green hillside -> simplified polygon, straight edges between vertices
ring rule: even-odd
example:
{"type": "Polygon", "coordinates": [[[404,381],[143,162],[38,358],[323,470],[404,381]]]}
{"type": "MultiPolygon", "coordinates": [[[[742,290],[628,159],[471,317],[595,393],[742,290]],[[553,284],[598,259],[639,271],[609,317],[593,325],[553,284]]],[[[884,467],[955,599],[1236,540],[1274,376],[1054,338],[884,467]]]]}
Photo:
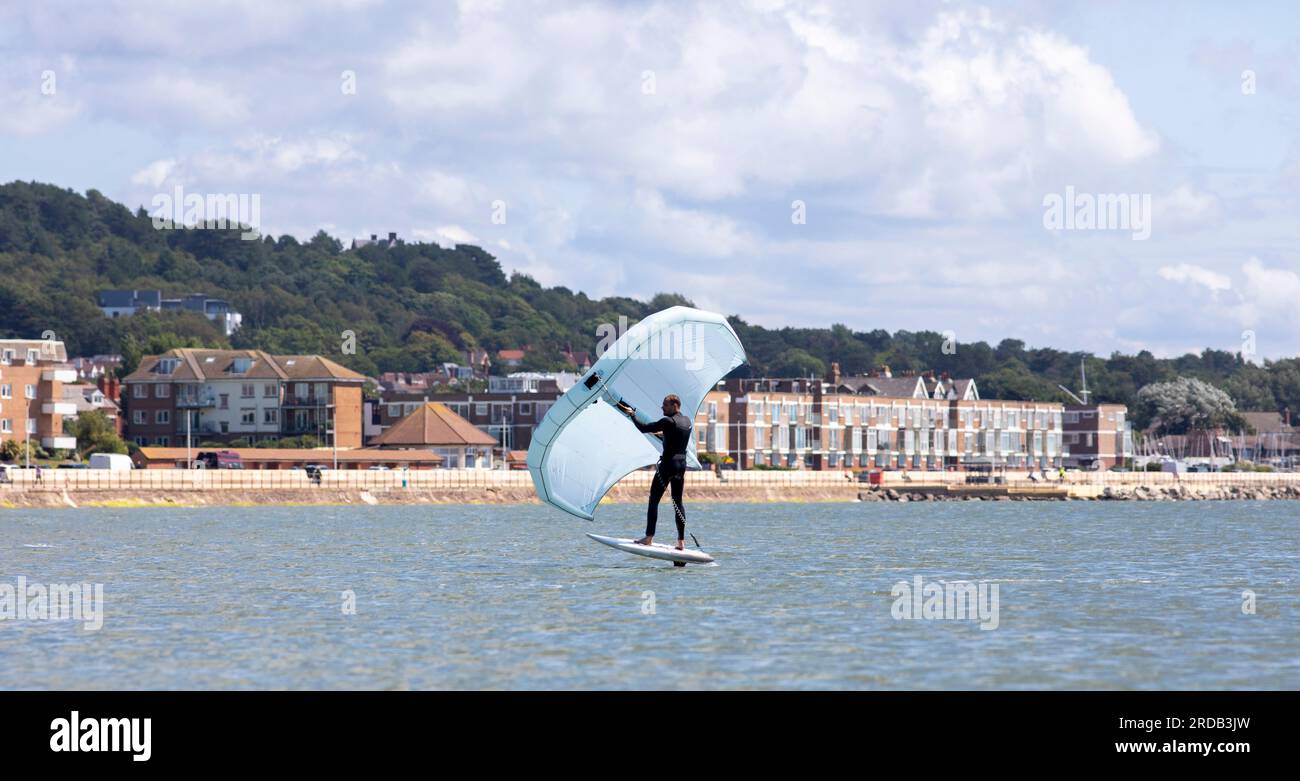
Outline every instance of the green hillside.
{"type": "MultiPolygon", "coordinates": [[[[466,348],[529,348],[524,369],[563,369],[565,346],[594,353],[597,326],[626,315],[631,321],[686,299],[667,292],[647,301],[618,297],[595,299],[563,287],[544,288],[526,275],[506,276],[496,259],[479,247],[405,243],[393,249],[367,247],[352,252],[322,231],[305,244],[288,235],[244,242],[236,230],[155,230],[144,210],[134,212],[93,190],[83,195],[47,184],[15,182],[0,186],[0,337],[35,338],[52,329],[74,355],[122,352],[130,366],[142,355],[176,346],[222,346],[323,354],[368,375],[391,370],[426,370],[445,360],[460,361],[466,348]],[[198,292],[227,299],[244,317],[244,326],[229,340],[200,315],[167,312],[112,320],[103,316],[96,304],[97,291],[107,288],[161,289],[166,297],[198,292]],[[356,354],[342,354],[343,331],[356,333],[356,354]]],[[[976,378],[985,397],[1066,400],[1056,384],[1076,387],[1080,360],[1088,357],[1089,384],[1097,399],[1132,404],[1137,390],[1150,382],[1185,376],[1203,378],[1230,393],[1240,409],[1300,409],[1300,361],[1292,358],[1255,367],[1233,353],[1211,350],[1164,361],[1146,353],[1097,358],[1081,353],[1027,347],[1019,341],[961,343],[945,354],[942,335],[931,332],[854,331],[846,327],[768,329],[745,323],[742,315],[731,318],[752,359],[745,374],[782,376],[822,374],[832,360],[848,375],[886,364],[897,372],[931,369],[976,378]]]]}

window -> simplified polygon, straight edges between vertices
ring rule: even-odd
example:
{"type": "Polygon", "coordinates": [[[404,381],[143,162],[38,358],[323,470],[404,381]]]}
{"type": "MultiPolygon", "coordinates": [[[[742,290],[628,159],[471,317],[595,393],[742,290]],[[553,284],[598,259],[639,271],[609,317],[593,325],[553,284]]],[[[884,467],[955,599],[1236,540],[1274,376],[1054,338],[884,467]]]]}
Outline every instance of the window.
{"type": "Polygon", "coordinates": [[[10,419],[6,418],[4,419],[0,419],[0,432],[8,433],[12,433],[12,424],[10,419]]]}
{"type": "Polygon", "coordinates": [[[142,399],[148,398],[148,386],[141,384],[137,384],[133,386],[132,394],[133,398],[142,399]]]}
{"type": "Polygon", "coordinates": [[[264,385],[263,396],[267,398],[274,398],[278,397],[278,386],[274,383],[266,383],[264,385]]]}
{"type": "Polygon", "coordinates": [[[255,425],[256,421],[256,415],[255,417],[256,410],[253,408],[241,408],[241,424],[246,425],[255,425]]]}
{"type": "Polygon", "coordinates": [[[398,418],[402,417],[402,410],[401,405],[391,404],[388,407],[388,416],[391,418],[398,418]]]}
{"type": "Polygon", "coordinates": [[[319,402],[324,403],[329,397],[328,383],[315,383],[315,396],[319,402]]]}
{"type": "Polygon", "coordinates": [[[488,404],[484,403],[476,403],[474,411],[475,416],[482,417],[488,415],[488,404]]]}
{"type": "Polygon", "coordinates": [[[26,360],[28,364],[35,364],[38,360],[39,352],[35,349],[29,349],[27,352],[27,356],[26,360]]]}
{"type": "Polygon", "coordinates": [[[228,409],[229,395],[227,394],[220,394],[219,399],[219,409],[228,409]]]}
{"type": "Polygon", "coordinates": [[[36,385],[26,384],[24,390],[25,394],[25,398],[30,400],[36,398],[36,385]]]}
{"type": "Polygon", "coordinates": [[[155,438],[155,445],[165,447],[170,444],[169,437],[167,436],[159,436],[155,438]]]}
{"type": "Polygon", "coordinates": [[[4,384],[0,386],[0,398],[7,399],[12,398],[12,389],[10,384],[4,384]]]}
{"type": "Polygon", "coordinates": [[[532,414],[532,404],[528,402],[524,402],[519,404],[519,414],[522,416],[528,416],[532,414]]]}
{"type": "Polygon", "coordinates": [[[273,408],[263,410],[264,414],[263,422],[266,424],[271,424],[273,425],[278,424],[278,410],[273,408]]]}
{"type": "Polygon", "coordinates": [[[37,420],[34,418],[28,418],[26,422],[26,430],[28,434],[37,434],[37,420]]]}
{"type": "Polygon", "coordinates": [[[170,410],[157,410],[155,413],[155,424],[161,425],[170,424],[170,410]]]}
{"type": "Polygon", "coordinates": [[[251,383],[243,383],[241,386],[241,398],[255,398],[255,384],[251,383]]]}
{"type": "Polygon", "coordinates": [[[155,384],[154,393],[155,398],[169,398],[170,385],[160,383],[159,384],[155,384]]]}
{"type": "Polygon", "coordinates": [[[146,423],[146,411],[142,410],[134,410],[132,414],[132,422],[138,425],[142,425],[146,423]]]}
{"type": "Polygon", "coordinates": [[[15,351],[11,349],[5,349],[0,355],[0,364],[7,365],[11,364],[15,356],[15,351]]]}

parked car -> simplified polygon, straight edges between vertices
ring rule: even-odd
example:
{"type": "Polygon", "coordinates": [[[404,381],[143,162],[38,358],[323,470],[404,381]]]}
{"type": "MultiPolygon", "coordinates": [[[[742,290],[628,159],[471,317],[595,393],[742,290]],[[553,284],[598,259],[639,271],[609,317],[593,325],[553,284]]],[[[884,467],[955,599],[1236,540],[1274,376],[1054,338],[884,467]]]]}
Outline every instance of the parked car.
{"type": "Polygon", "coordinates": [[[86,469],[90,467],[86,462],[65,462],[59,464],[57,468],[62,469],[86,469]]]}
{"type": "Polygon", "coordinates": [[[390,471],[389,467],[385,465],[373,465],[368,468],[369,471],[390,471]]]}
{"type": "Polygon", "coordinates": [[[238,453],[228,451],[215,451],[199,452],[194,465],[199,468],[214,469],[243,469],[242,459],[238,453]]]}

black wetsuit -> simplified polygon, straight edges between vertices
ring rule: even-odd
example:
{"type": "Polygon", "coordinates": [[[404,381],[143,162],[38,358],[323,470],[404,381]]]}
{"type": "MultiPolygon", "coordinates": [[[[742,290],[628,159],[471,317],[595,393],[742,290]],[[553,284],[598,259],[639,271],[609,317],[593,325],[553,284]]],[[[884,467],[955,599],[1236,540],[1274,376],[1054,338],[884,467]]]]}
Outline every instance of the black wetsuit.
{"type": "Polygon", "coordinates": [[[661,433],[663,437],[663,453],[656,469],[656,477],[651,486],[647,516],[646,536],[653,537],[656,527],[658,506],[663,496],[666,484],[671,490],[671,498],[676,508],[674,513],[679,541],[685,537],[685,518],[682,500],[686,467],[686,452],[690,442],[692,426],[690,420],[679,412],[647,424],[642,423],[632,416],[631,420],[640,432],[647,433],[661,433]]]}

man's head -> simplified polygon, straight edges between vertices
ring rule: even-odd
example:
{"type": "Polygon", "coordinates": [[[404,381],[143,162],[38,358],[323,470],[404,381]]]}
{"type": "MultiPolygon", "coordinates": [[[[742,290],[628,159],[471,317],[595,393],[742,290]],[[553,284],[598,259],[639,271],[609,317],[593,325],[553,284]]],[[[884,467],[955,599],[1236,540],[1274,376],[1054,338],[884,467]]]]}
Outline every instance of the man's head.
{"type": "Polygon", "coordinates": [[[664,399],[662,405],[663,414],[670,416],[675,414],[680,411],[681,402],[678,396],[674,394],[669,394],[664,399]]]}

